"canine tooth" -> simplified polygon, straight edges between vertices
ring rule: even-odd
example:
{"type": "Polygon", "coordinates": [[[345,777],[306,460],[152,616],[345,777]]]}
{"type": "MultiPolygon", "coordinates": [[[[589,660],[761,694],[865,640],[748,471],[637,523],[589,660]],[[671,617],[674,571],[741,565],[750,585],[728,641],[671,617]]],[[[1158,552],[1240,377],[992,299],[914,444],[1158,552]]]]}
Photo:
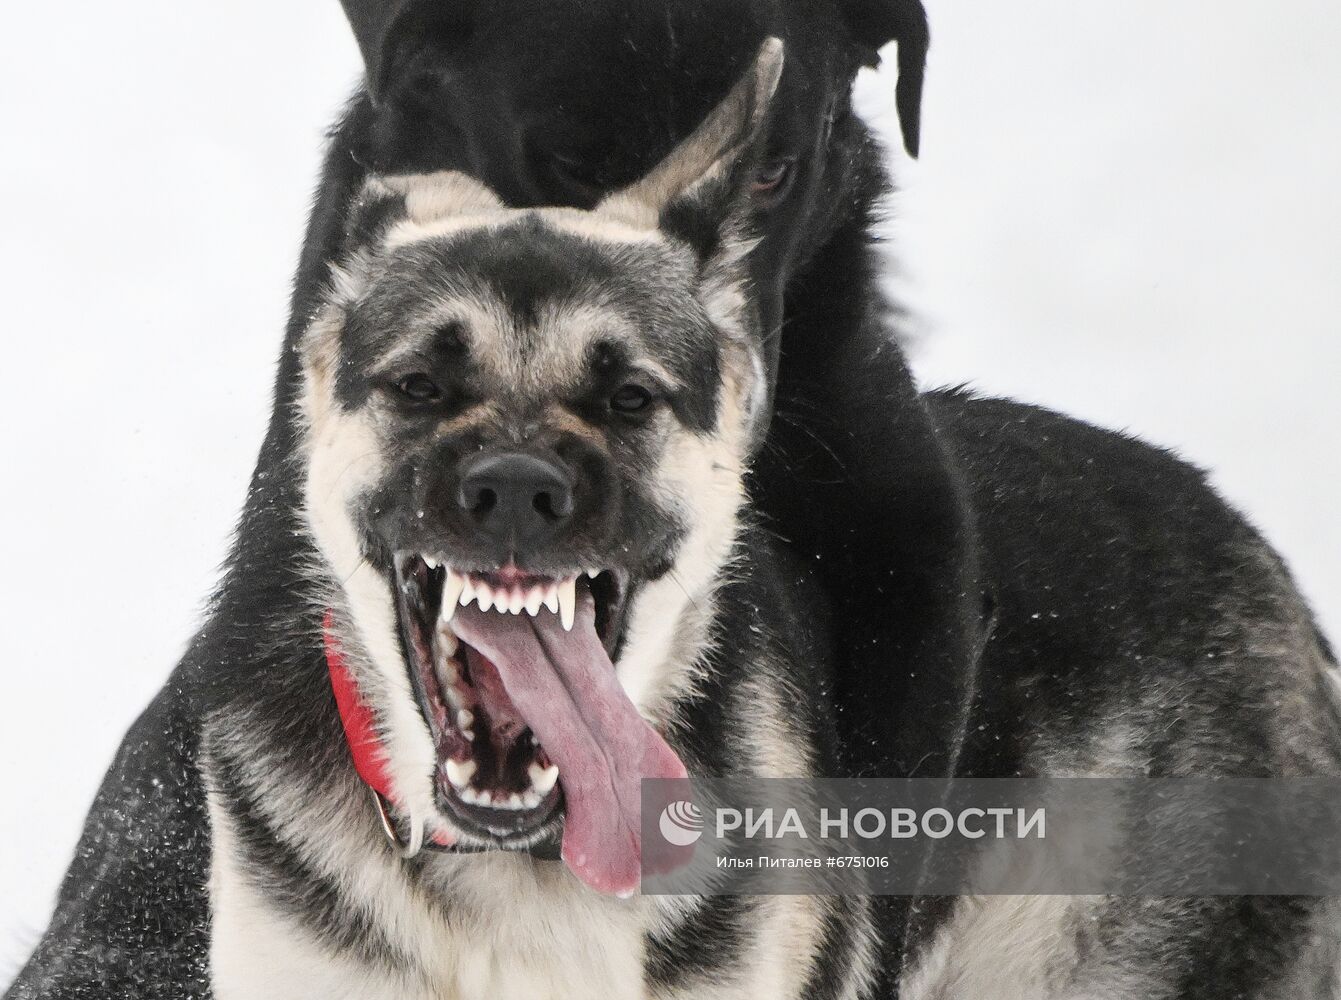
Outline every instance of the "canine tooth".
{"type": "Polygon", "coordinates": [[[450,621],[454,615],[458,604],[458,600],[462,597],[468,582],[462,575],[457,573],[449,567],[446,572],[446,576],[440,609],[440,619],[445,622],[450,621]]]}
{"type": "Polygon", "coordinates": [[[558,594],[557,585],[550,583],[546,589],[543,602],[545,607],[552,613],[558,613],[558,594]]]}
{"type": "Polygon", "coordinates": [[[477,763],[473,760],[468,760],[464,762],[459,762],[454,759],[450,758],[446,761],[445,767],[450,783],[458,789],[468,790],[469,784],[477,769],[477,763]]]}
{"type": "Polygon", "coordinates": [[[487,612],[492,608],[494,601],[494,596],[489,584],[480,581],[476,586],[476,590],[478,602],[480,609],[487,612]]]}
{"type": "Polygon", "coordinates": [[[511,614],[516,615],[522,611],[525,604],[525,595],[523,591],[520,587],[516,587],[511,592],[509,599],[508,610],[511,614]]]}
{"type": "Polygon", "coordinates": [[[473,723],[474,719],[473,713],[469,710],[464,708],[457,711],[456,720],[459,728],[464,731],[469,730],[473,723]]]}
{"type": "Polygon", "coordinates": [[[576,578],[570,577],[558,583],[558,598],[560,621],[565,631],[571,631],[575,621],[576,599],[575,588],[576,578]]]}
{"type": "Polygon", "coordinates": [[[525,602],[525,609],[528,614],[533,617],[538,613],[544,598],[544,593],[541,585],[535,585],[529,589],[526,595],[525,602]]]}
{"type": "Polygon", "coordinates": [[[548,768],[543,768],[537,763],[533,762],[528,768],[528,774],[534,791],[541,796],[547,794],[556,784],[559,774],[559,768],[552,764],[548,768]]]}

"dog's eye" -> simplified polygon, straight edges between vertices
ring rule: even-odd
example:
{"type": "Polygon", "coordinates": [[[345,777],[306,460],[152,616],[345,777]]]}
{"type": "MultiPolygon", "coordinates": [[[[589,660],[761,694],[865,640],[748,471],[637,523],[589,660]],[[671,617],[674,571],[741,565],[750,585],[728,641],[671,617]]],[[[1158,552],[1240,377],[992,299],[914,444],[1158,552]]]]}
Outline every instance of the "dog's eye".
{"type": "Polygon", "coordinates": [[[653,403],[653,396],[647,389],[635,384],[626,384],[616,391],[610,399],[610,408],[617,413],[626,414],[637,414],[646,410],[653,403]]]}
{"type": "Polygon", "coordinates": [[[788,157],[767,162],[756,173],[751,186],[752,192],[756,195],[771,199],[778,198],[788,187],[794,171],[795,159],[788,157]]]}
{"type": "Polygon", "coordinates": [[[396,390],[405,398],[414,402],[423,403],[435,401],[441,398],[442,394],[437,384],[427,376],[421,373],[413,373],[403,377],[395,383],[396,390]]]}

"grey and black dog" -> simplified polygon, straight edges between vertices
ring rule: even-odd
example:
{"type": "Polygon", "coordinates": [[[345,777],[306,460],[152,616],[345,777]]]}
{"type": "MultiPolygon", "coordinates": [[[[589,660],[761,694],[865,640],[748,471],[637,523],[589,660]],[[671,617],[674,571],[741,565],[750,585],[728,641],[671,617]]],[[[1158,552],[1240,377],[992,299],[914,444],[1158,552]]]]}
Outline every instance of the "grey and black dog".
{"type": "MultiPolygon", "coordinates": [[[[590,209],[508,209],[490,189],[458,172],[370,178],[350,210],[350,241],[302,344],[304,531],[319,554],[310,568],[311,606],[328,609],[326,628],[377,723],[390,810],[414,852],[426,841],[455,849],[420,853],[410,862],[372,844],[366,793],[344,768],[293,767],[272,706],[235,706],[212,717],[204,739],[213,846],[211,976],[218,997],[640,996],[650,985],[647,938],[712,919],[691,901],[631,899],[639,884],[639,779],[719,768],[756,775],[822,773],[820,714],[792,711],[797,695],[818,706],[825,673],[803,615],[783,616],[789,582],[749,517],[743,481],[764,411],[764,333],[748,285],[750,170],[764,113],[781,69],[781,44],[773,41],[721,106],[650,175],[590,209]],[[340,905],[317,933],[349,935],[352,947],[332,953],[275,895],[276,882],[303,877],[274,862],[281,844],[342,883],[340,905]],[[561,861],[538,860],[523,849],[561,839],[561,861]],[[713,701],[718,733],[697,725],[694,704],[713,701]],[[666,217],[709,239],[693,244],[661,224],[666,217]]],[[[874,941],[865,907],[798,897],[754,905],[752,941],[729,977],[734,996],[802,995],[815,972],[814,951],[836,920],[846,939],[874,941]]],[[[869,943],[843,972],[850,993],[874,962],[869,943]]],[[[698,984],[682,982],[666,995],[696,995],[698,984]]]]}
{"type": "MultiPolygon", "coordinates": [[[[722,103],[655,168],[584,209],[510,209],[491,188],[459,171],[371,171],[325,237],[334,245],[281,375],[296,387],[280,425],[294,428],[257,483],[225,586],[183,666],[127,740],[94,808],[49,930],[10,997],[903,997],[907,998],[1332,997],[1341,993],[1341,912],[1326,899],[1132,900],[1050,897],[925,900],[907,921],[893,900],[810,897],[633,898],[638,852],[634,799],[638,778],[684,774],[803,775],[868,771],[850,720],[906,710],[890,692],[937,689],[910,661],[886,661],[887,678],[863,673],[865,717],[828,654],[878,627],[842,606],[830,625],[817,568],[760,526],[754,493],[775,384],[772,329],[758,283],[758,165],[768,162],[767,104],[781,69],[781,47],[770,42],[722,103]],[[375,731],[385,798],[373,799],[355,771],[330,682],[333,649],[375,731]]],[[[1189,468],[1142,444],[1017,404],[938,392],[915,401],[935,429],[936,468],[950,468],[982,542],[972,601],[985,622],[951,737],[920,740],[972,773],[1338,774],[1341,739],[1327,690],[1333,659],[1277,557],[1189,468]]],[[[931,504],[901,530],[933,535],[950,514],[931,504]]],[[[934,492],[919,470],[882,467],[911,493],[934,492]]],[[[867,579],[872,604],[917,607],[867,579]]],[[[907,401],[873,390],[867,401],[896,409],[907,401]]]]}

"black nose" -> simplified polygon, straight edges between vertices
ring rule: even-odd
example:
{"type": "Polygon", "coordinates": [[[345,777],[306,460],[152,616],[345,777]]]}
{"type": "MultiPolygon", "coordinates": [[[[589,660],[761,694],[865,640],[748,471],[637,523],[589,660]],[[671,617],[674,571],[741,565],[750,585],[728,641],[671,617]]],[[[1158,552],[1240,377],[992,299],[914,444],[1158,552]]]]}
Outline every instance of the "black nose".
{"type": "Polygon", "coordinates": [[[462,473],[458,502],[476,526],[490,537],[514,550],[544,541],[566,522],[573,512],[573,493],[569,478],[557,463],[531,454],[512,452],[483,455],[471,460],[462,473]]]}

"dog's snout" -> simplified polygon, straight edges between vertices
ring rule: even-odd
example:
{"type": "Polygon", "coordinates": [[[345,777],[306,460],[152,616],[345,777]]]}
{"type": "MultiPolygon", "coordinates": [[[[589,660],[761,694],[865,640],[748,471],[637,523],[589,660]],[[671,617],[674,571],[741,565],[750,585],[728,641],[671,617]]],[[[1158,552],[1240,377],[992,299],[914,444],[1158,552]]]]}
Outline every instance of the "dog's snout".
{"type": "Polygon", "coordinates": [[[462,471],[457,502],[476,527],[496,541],[515,549],[545,541],[570,518],[574,507],[573,489],[569,476],[555,461],[528,453],[511,452],[478,456],[462,471]]]}

